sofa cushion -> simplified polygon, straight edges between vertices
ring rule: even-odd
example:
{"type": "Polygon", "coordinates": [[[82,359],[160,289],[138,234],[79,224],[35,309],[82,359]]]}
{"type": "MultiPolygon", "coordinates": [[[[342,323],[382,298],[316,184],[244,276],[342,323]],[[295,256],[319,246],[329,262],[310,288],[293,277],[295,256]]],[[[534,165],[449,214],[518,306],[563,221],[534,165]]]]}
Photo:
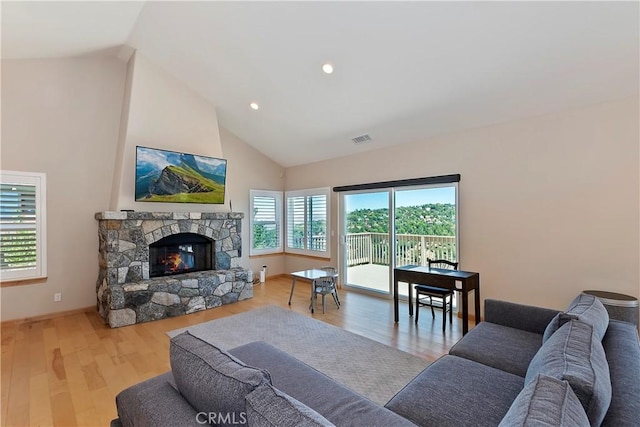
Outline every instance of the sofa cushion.
{"type": "Polygon", "coordinates": [[[531,362],[525,380],[526,385],[531,383],[539,373],[562,380],[568,381],[583,406],[592,425],[600,425],[606,413],[611,401],[611,385],[608,365],[601,341],[596,338],[591,325],[575,320],[571,320],[560,328],[540,349],[531,362]]]}
{"type": "Polygon", "coordinates": [[[450,350],[450,354],[468,359],[523,377],[525,376],[530,362],[542,344],[542,336],[543,335],[489,322],[481,322],[471,330],[457,343],[450,350]]]}
{"type": "Polygon", "coordinates": [[[173,385],[173,377],[171,371],[167,373],[154,377],[129,387],[118,394],[115,399],[121,427],[162,427],[185,426],[199,426],[203,424],[197,421],[197,412],[180,394],[173,385]]]}
{"type": "Polygon", "coordinates": [[[348,388],[285,352],[263,341],[257,341],[228,350],[231,354],[248,364],[268,370],[271,376],[273,386],[311,408],[323,416],[332,423],[339,426],[360,425],[369,427],[408,426],[415,426],[411,422],[348,388]]]}
{"type": "Polygon", "coordinates": [[[484,321],[505,326],[542,335],[551,320],[559,311],[551,309],[540,307],[487,298],[485,300],[484,321]]]}
{"type": "Polygon", "coordinates": [[[585,426],[590,424],[583,407],[568,383],[554,378],[539,374],[519,394],[500,423],[499,427],[533,426],[538,425],[563,427],[585,426]]]}
{"type": "Polygon", "coordinates": [[[592,295],[581,293],[572,301],[564,312],[559,313],[551,320],[544,333],[543,338],[543,343],[563,325],[570,320],[578,320],[591,325],[598,340],[602,340],[607,329],[609,321],[609,315],[606,309],[599,299],[592,295]]]}
{"type": "Polygon", "coordinates": [[[602,342],[609,366],[612,390],[612,397],[609,409],[601,427],[615,427],[630,426],[637,427],[640,419],[640,346],[637,326],[630,323],[611,319],[609,327],[602,342]]]}
{"type": "Polygon", "coordinates": [[[400,415],[418,425],[425,426],[452,427],[456,426],[493,427],[497,426],[524,385],[524,378],[470,360],[450,355],[445,355],[436,361],[419,374],[391,399],[385,406],[400,415]]]}
{"type": "Polygon", "coordinates": [[[266,384],[260,386],[246,396],[247,420],[248,424],[253,427],[287,427],[291,426],[308,427],[335,426],[332,423],[312,409],[270,385],[266,384]]]}
{"type": "Polygon", "coordinates": [[[171,338],[170,347],[170,363],[177,388],[184,398],[195,408],[201,412],[215,414],[225,419],[239,419],[245,412],[245,397],[261,384],[270,383],[270,377],[268,372],[250,367],[224,351],[192,335],[188,331],[171,338]]]}

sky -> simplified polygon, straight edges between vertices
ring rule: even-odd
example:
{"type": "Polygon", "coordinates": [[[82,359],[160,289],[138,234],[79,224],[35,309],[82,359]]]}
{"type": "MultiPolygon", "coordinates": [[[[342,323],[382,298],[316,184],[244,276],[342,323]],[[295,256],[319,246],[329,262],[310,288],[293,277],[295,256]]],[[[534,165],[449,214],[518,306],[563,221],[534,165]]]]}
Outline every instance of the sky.
{"type": "MultiPolygon", "coordinates": [[[[396,200],[396,207],[417,206],[432,203],[442,203],[455,204],[455,187],[440,187],[438,188],[427,188],[412,190],[396,190],[395,194],[396,200]]],[[[345,197],[346,211],[351,212],[355,210],[366,208],[371,209],[388,208],[388,192],[383,192],[365,193],[348,195],[345,197]]]]}

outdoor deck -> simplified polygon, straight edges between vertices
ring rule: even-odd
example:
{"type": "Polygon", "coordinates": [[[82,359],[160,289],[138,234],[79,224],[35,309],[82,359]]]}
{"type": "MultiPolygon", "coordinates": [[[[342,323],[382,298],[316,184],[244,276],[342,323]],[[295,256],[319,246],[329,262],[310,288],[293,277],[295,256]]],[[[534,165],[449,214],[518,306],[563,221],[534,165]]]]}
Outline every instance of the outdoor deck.
{"type": "MultiPolygon", "coordinates": [[[[366,289],[375,292],[390,294],[390,256],[389,233],[348,233],[346,237],[347,259],[347,274],[342,279],[343,284],[348,284],[353,287],[366,289]]],[[[445,259],[453,261],[457,258],[456,236],[446,236],[397,234],[395,245],[395,265],[400,266],[413,264],[418,265],[427,265],[427,259],[445,259]]],[[[407,286],[399,286],[399,295],[408,295],[407,286]]]]}
{"type": "MultiPolygon", "coordinates": [[[[348,279],[350,287],[361,287],[374,292],[389,293],[389,266],[374,264],[364,264],[347,268],[347,277],[342,279],[344,285],[348,279]]],[[[408,287],[405,285],[399,285],[399,294],[402,296],[407,296],[408,287]]],[[[454,297],[454,311],[457,311],[457,294],[454,297]]]]}
{"type": "MultiPolygon", "coordinates": [[[[349,284],[361,287],[365,287],[374,291],[389,293],[389,266],[373,264],[364,264],[362,265],[352,266],[347,268],[347,276],[349,284]]],[[[343,278],[344,281],[347,278],[343,278]]]]}

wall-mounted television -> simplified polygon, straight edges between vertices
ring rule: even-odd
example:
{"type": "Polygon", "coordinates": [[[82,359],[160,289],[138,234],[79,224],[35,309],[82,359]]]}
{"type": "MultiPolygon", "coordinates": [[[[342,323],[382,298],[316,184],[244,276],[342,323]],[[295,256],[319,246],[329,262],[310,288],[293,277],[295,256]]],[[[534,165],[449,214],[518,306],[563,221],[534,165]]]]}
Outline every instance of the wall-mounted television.
{"type": "Polygon", "coordinates": [[[227,160],[223,159],[138,146],[136,146],[136,155],[135,201],[142,202],[201,203],[206,204],[224,204],[227,160]]]}

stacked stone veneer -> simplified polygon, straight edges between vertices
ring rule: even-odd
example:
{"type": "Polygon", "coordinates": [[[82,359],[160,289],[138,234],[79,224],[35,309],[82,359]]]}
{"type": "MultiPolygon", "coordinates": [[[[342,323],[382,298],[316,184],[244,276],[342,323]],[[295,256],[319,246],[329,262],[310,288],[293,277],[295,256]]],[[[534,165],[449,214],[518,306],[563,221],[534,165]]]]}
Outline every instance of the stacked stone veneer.
{"type": "Polygon", "coordinates": [[[100,314],[111,327],[117,327],[191,313],[253,297],[253,272],[239,267],[242,249],[241,232],[242,213],[212,213],[190,212],[186,213],[120,212],[100,212],[94,216],[99,222],[99,274],[97,282],[97,307],[100,314]],[[196,233],[214,240],[214,261],[216,270],[149,278],[149,245],[165,237],[179,233],[196,233]]]}

